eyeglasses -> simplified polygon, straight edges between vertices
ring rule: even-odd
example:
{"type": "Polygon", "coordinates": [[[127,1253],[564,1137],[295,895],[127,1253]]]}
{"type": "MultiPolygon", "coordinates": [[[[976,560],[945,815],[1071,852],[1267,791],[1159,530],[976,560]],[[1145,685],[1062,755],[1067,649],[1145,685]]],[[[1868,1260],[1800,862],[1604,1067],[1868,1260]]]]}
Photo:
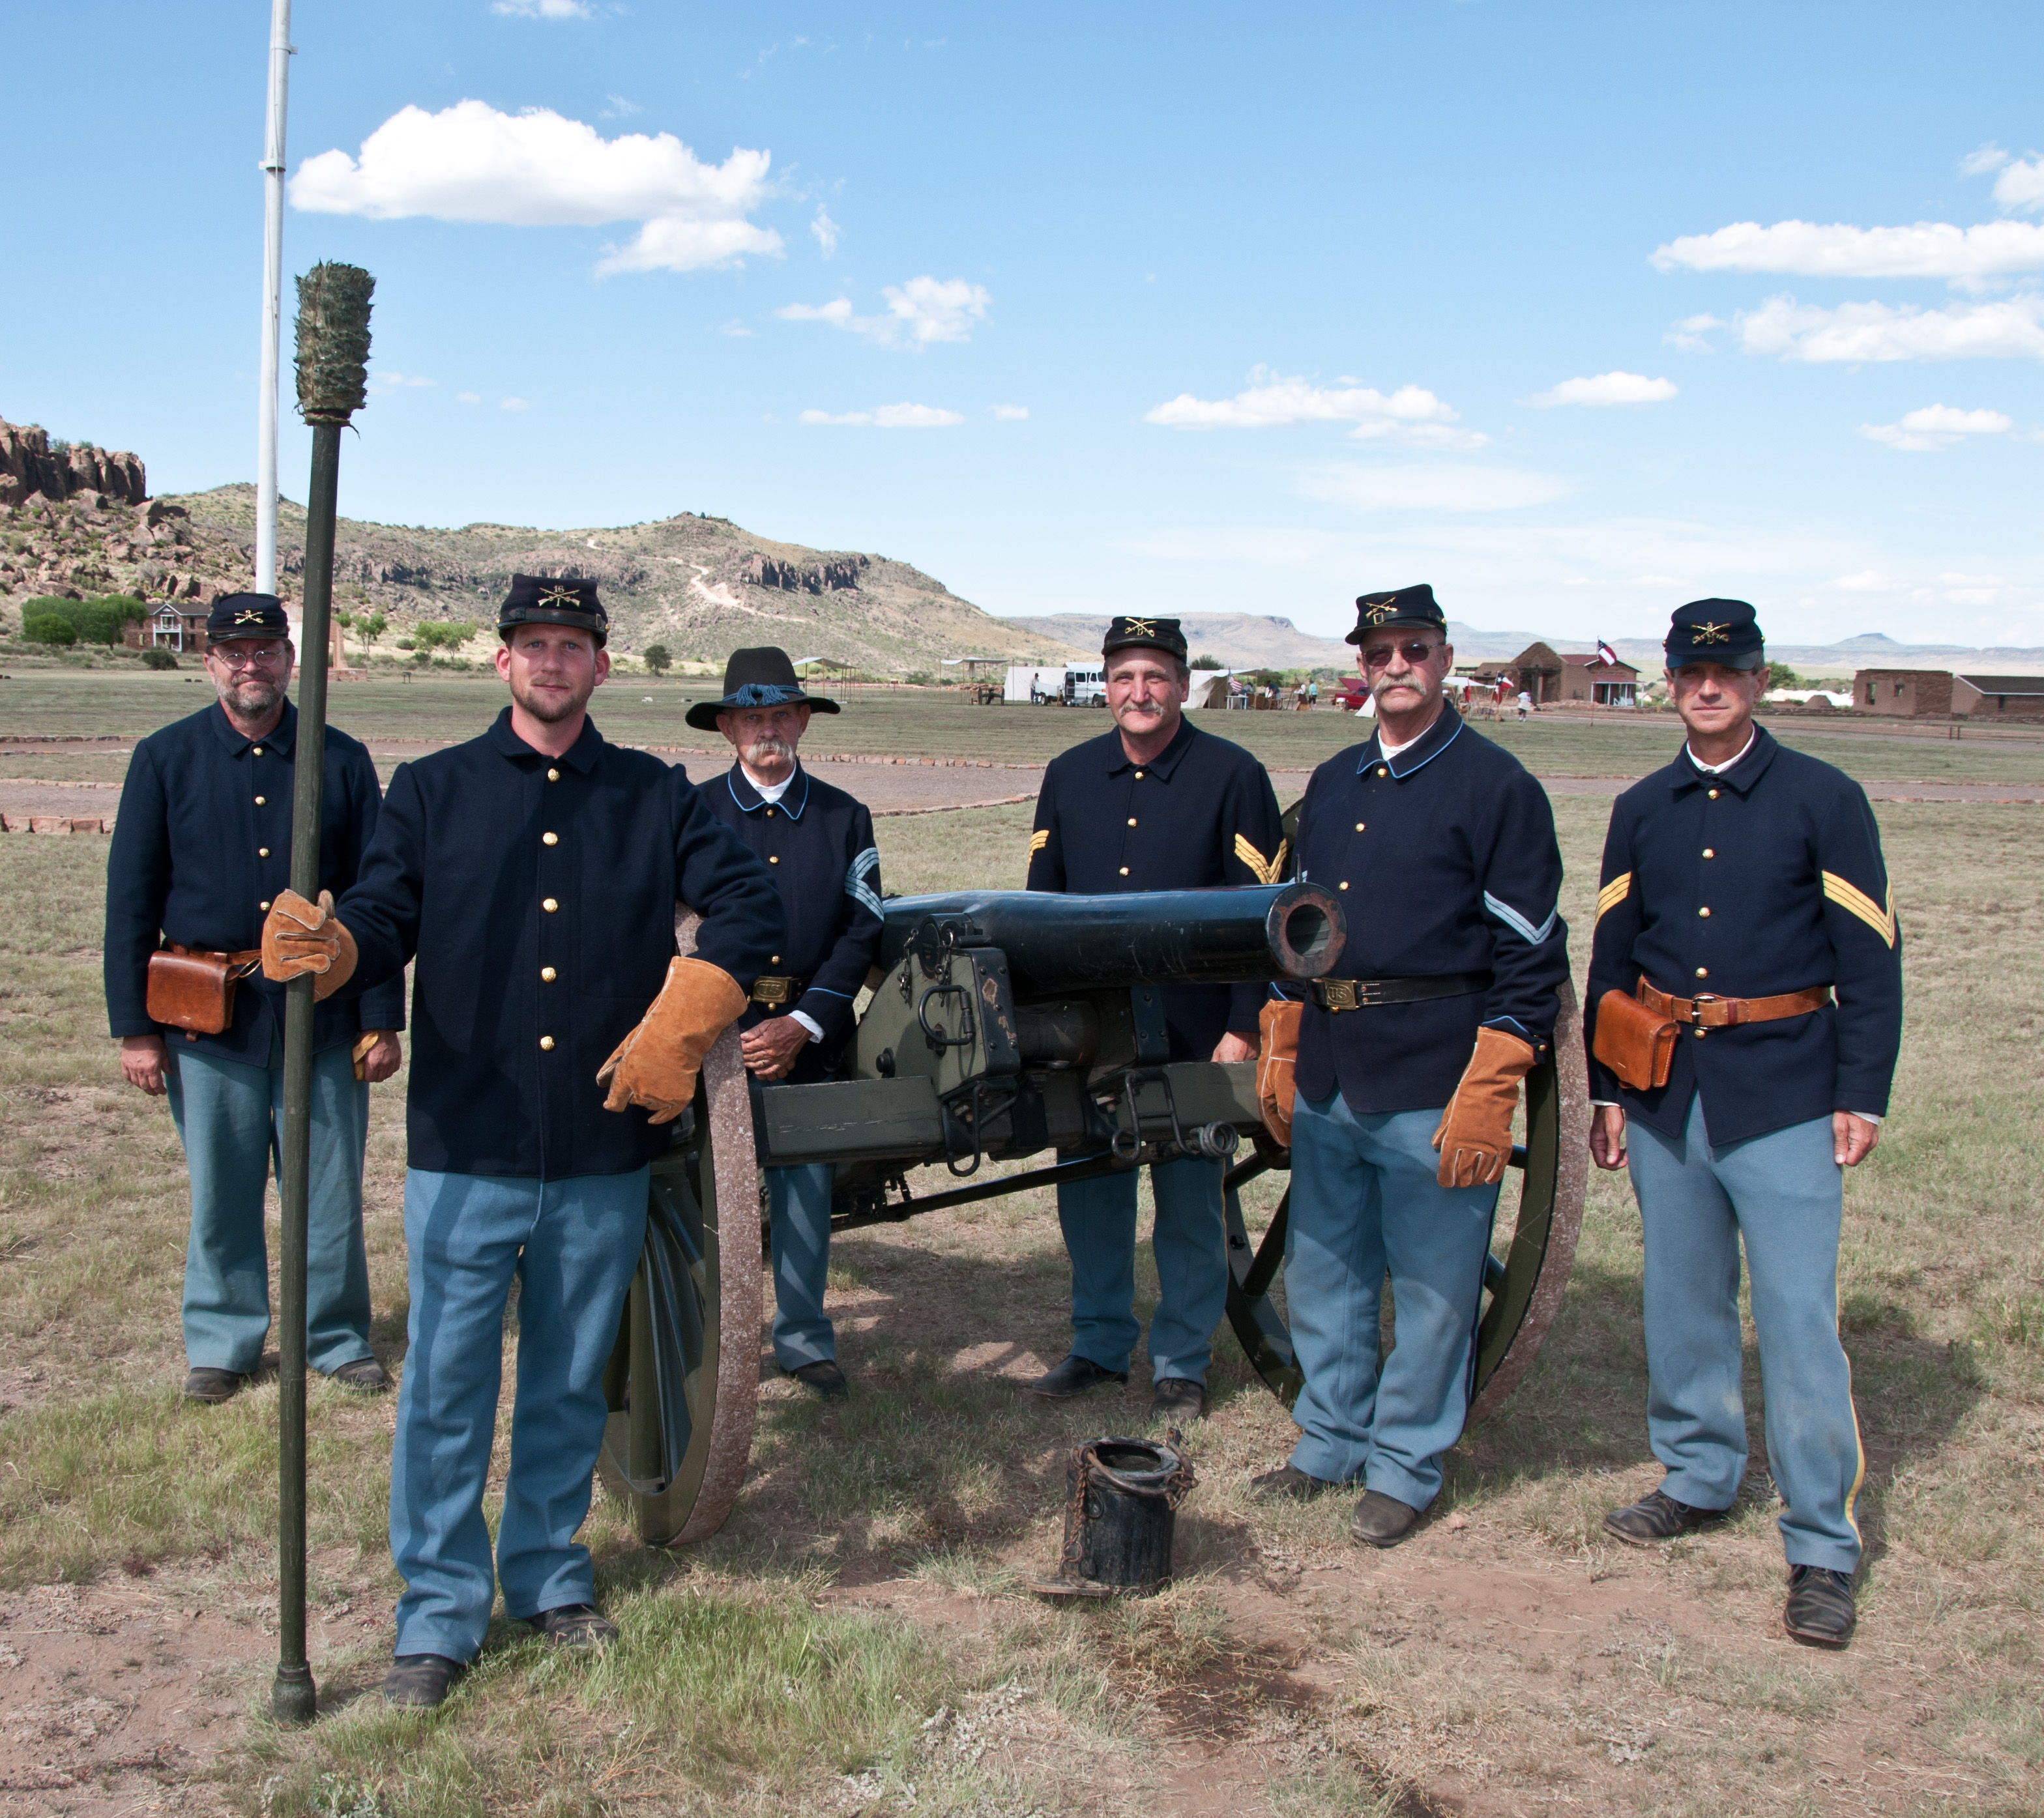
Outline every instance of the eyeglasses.
{"type": "Polygon", "coordinates": [[[1400,645],[1367,647],[1362,652],[1362,660],[1367,669],[1376,670],[1388,667],[1394,654],[1401,654],[1408,665],[1415,668],[1424,666],[1442,646],[1424,642],[1415,641],[1400,645]]]}
{"type": "Polygon", "coordinates": [[[229,668],[269,666],[281,663],[287,658],[288,646],[282,644],[252,644],[238,642],[225,644],[214,644],[206,654],[229,668]]]}

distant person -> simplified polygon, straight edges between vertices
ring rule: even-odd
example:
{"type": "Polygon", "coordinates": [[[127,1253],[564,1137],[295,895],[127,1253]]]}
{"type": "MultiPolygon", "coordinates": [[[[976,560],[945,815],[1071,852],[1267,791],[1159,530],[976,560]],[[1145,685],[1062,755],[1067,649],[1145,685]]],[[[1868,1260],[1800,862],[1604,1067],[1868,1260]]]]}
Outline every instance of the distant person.
{"type": "MultiPolygon", "coordinates": [[[[140,742],[127,773],[109,854],[103,966],[110,1023],[127,1081],[152,1095],[166,1095],[186,1160],[191,1206],[182,1303],[186,1399],[214,1404],[230,1399],[259,1369],[270,1321],[264,1197],[282,1132],[283,989],[254,974],[263,917],[289,880],[298,717],[287,693],[295,656],[282,604],[271,594],[234,593],[216,600],[208,614],[204,665],[217,701],[140,742]],[[206,995],[177,1002],[167,972],[180,953],[232,962],[215,980],[183,968],[206,995]]],[[[370,1344],[371,1302],[361,1212],[369,1087],[398,1071],[405,1019],[401,980],[352,1002],[322,1003],[314,1012],[307,1272],[307,1360],[310,1367],[348,1387],[374,1394],[390,1386],[370,1344]]],[[[381,807],[375,770],[364,746],[332,726],[325,741],[321,888],[343,892],[355,881],[381,807]]]]}
{"type": "Polygon", "coordinates": [[[1551,1051],[1558,991],[1569,978],[1566,926],[1558,911],[1562,866],[1546,792],[1499,743],[1471,734],[1443,699],[1454,653],[1431,587],[1424,585],[1362,596],[1351,642],[1375,703],[1377,734],[1322,764],[1309,782],[1297,823],[1299,876],[1335,893],[1347,915],[1346,977],[1314,981],[1298,1023],[1285,1282],[1289,1326],[1304,1383],[1292,1413],[1301,1435],[1287,1463],[1254,1480],[1257,1495],[1307,1498],[1360,1485],[1363,1492],[1349,1523],[1355,1540],[1384,1548],[1400,1541],[1440,1492],[1443,1454],[1459,1438],[1467,1413],[1488,1245],[1522,1079],[1551,1051]],[[1394,1348],[1381,1355],[1378,1324],[1388,1272],[1397,1312],[1394,1348]]]}
{"type": "Polygon", "coordinates": [[[1522,688],[1516,698],[1518,718],[1523,722],[1528,718],[1533,705],[1531,696],[1522,688]]]}
{"type": "MultiPolygon", "coordinates": [[[[1047,765],[1031,835],[1028,888],[1089,896],[1275,882],[1284,870],[1285,842],[1276,797],[1264,767],[1233,742],[1198,731],[1182,713],[1190,689],[1185,642],[1178,619],[1116,616],[1108,626],[1103,649],[1108,703],[1117,729],[1065,751],[1047,765]]],[[[1228,1277],[1220,1161],[1189,1156],[1152,1166],[1153,1245],[1161,1293],[1148,1335],[1155,1414],[1177,1418],[1203,1413],[1211,1337],[1224,1312],[1228,1277]]],[[[1128,1379],[1139,1328],[1133,1311],[1138,1169],[1058,1186],[1059,1221],[1072,1265],[1074,1335],[1070,1354],[1031,1386],[1035,1394],[1060,1398],[1128,1379]]],[[[1171,1060],[1243,1061],[1254,1057],[1264,986],[1173,987],[1162,991],[1171,1060]]]]}
{"type": "MultiPolygon", "coordinates": [[[[797,749],[813,713],[840,711],[836,701],[805,695],[785,651],[770,647],[735,650],[725,669],[722,699],[696,703],[686,716],[693,728],[717,731],[732,745],[737,758],[725,776],[702,785],[704,804],[770,867],[786,916],[782,950],[770,956],[770,973],[750,981],[750,1002],[739,1018],[744,1064],[759,1083],[813,1084],[833,1076],[839,1054],[855,1029],[854,1003],[878,957],[882,929],[878,854],[870,811],[847,792],[816,778],[800,764],[797,749]]],[[[766,1172],[776,1309],[771,1340],[777,1364],[806,1388],[829,1399],[844,1397],[849,1386],[836,1357],[834,1328],[824,1310],[835,1170],[827,1163],[772,1168],[766,1172]]]]}
{"type": "Polygon", "coordinates": [[[1874,1150],[1899,1053],[1903,1005],[1900,934],[1876,822],[1862,788],[1833,766],[1781,746],[1752,718],[1767,677],[1762,632],[1750,604],[1712,598],[1678,608],[1666,642],[1669,682],[1689,737],[1675,761],[1618,797],[1605,845],[1589,983],[1593,1158],[1606,1170],[1627,1164],[1642,1219],[1649,1442],[1667,1474],[1656,1490],[1606,1517],[1607,1531],[1635,1545],[1662,1542],[1715,1523],[1737,1502],[1747,1462],[1739,1292],[1742,1240],[1765,1392],[1767,1451],[1790,1574],[1784,1624],[1804,1643],[1842,1647],[1857,1625],[1852,1582],[1863,1553],[1854,1508],[1865,1467],[1836,1311],[1843,1172],[1874,1150]],[[1657,1066],[1644,1039],[1658,1027],[1673,1051],[1657,1066]]]}
{"type": "Polygon", "coordinates": [[[497,668],[511,703],[482,736],[399,767],[359,880],[333,909],[282,892],[264,927],[266,969],[317,973],[320,993],[398,979],[416,959],[405,1213],[411,1309],[392,1463],[390,1533],[393,1559],[404,1582],[384,1699],[401,1708],[436,1707],[483,1645],[500,1582],[508,1613],[559,1647],[600,1647],[618,1632],[596,1608],[589,1550],[579,1542],[607,1412],[602,1380],[646,1233],[650,1161],[670,1147],[670,1123],[691,1106],[701,1057],[747,1003],[746,986],[784,944],[782,914],[768,869],[709,813],[682,769],[606,742],[586,711],[591,693],[608,676],[607,616],[594,584],[515,576],[499,613],[497,668]],[[518,1283],[517,1379],[509,1471],[494,1544],[484,1509],[498,1407],[506,1310],[518,1283]],[[674,956],[676,902],[701,913],[694,957],[674,956]]]}

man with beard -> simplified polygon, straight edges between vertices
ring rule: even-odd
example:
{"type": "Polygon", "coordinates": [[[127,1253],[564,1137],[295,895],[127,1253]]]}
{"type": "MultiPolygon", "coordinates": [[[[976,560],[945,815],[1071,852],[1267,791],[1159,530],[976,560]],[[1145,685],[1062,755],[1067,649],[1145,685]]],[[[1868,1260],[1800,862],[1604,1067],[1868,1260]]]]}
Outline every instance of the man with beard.
{"type": "MultiPolygon", "coordinates": [[[[1177,619],[1124,616],[1112,619],[1103,646],[1106,697],[1118,729],[1061,754],[1046,769],[1031,840],[1028,888],[1089,895],[1274,883],[1285,862],[1279,809],[1264,768],[1232,742],[1197,731],[1182,714],[1190,688],[1186,643],[1177,619]]],[[[1228,1275],[1220,1162],[1189,1156],[1152,1167],[1153,1245],[1161,1294],[1148,1336],[1155,1414],[1179,1419],[1203,1413],[1211,1335],[1224,1310],[1228,1275]]],[[[1139,1329],[1132,1310],[1138,1180],[1134,1169],[1058,1187],[1059,1218],[1073,1268],[1073,1345],[1068,1356],[1031,1387],[1036,1394],[1061,1398],[1127,1379],[1139,1329]]],[[[1264,986],[1175,988],[1163,993],[1171,1059],[1237,1062],[1254,1056],[1264,986]]]]}
{"type": "MultiPolygon", "coordinates": [[[[771,973],[751,981],[751,1002],[741,1020],[743,1060],[756,1081],[806,1084],[825,1080],[854,1025],[854,1002],[878,956],[882,930],[878,856],[870,812],[848,793],[816,779],[798,762],[797,747],[813,712],[837,713],[836,700],[806,696],[785,652],[767,647],[735,650],[726,667],[722,700],[695,703],[686,715],[690,727],[720,731],[738,756],[723,781],[705,785],[705,805],[771,869],[787,919],[783,949],[770,956],[771,973]]],[[[771,1168],[767,1177],[776,1308],[772,1345],[779,1367],[811,1390],[829,1399],[845,1396],[848,1385],[836,1357],[833,1327],[824,1310],[834,1169],[821,1164],[771,1168]]]]}
{"type": "Polygon", "coordinates": [[[1466,1412],[1489,1238],[1522,1078],[1551,1047],[1558,988],[1567,979],[1566,931],[1556,908],[1563,873],[1546,795],[1512,756],[1466,727],[1443,697],[1454,656],[1430,586],[1362,596],[1352,642],[1376,710],[1377,735],[1323,764],[1311,779],[1297,823],[1298,875],[1338,892],[1348,926],[1343,958],[1359,976],[1314,981],[1299,1027],[1285,1278],[1289,1326],[1304,1381],[1293,1413],[1302,1434],[1288,1463],[1256,1480],[1258,1494],[1308,1496],[1362,1482],[1366,1490],[1350,1524],[1355,1539],[1382,1548],[1400,1540],[1440,1490],[1440,1456],[1460,1434],[1466,1412]],[[1396,1346],[1380,1368],[1379,1314],[1387,1271],[1396,1306],[1396,1346]]]}
{"type": "MultiPolygon", "coordinates": [[[[282,604],[271,594],[236,593],[220,598],[208,613],[206,665],[217,702],[141,740],[129,768],[109,855],[103,972],[110,1026],[126,1080],[151,1095],[166,1095],[187,1160],[192,1212],[182,1306],[188,1399],[214,1404],[230,1399],[258,1369],[270,1321],[264,1194],[282,1126],[283,994],[281,988],[250,976],[262,918],[288,882],[298,715],[286,693],[294,658],[282,604]],[[206,1001],[181,1003],[163,981],[182,953],[213,957],[231,981],[208,980],[206,1001]]],[[[373,1394],[389,1386],[369,1343],[371,1302],[360,1205],[370,1083],[388,1078],[401,1064],[402,983],[394,981],[352,1002],[321,1005],[314,1018],[307,1286],[307,1358],[311,1367],[348,1387],[373,1394]]],[[[341,892],[354,883],[380,809],[376,773],[366,750],[345,732],[329,727],[325,744],[320,876],[323,888],[341,892]]],[[[183,969],[202,978],[203,960],[183,969]]]]}
{"type": "Polygon", "coordinates": [[[617,1632],[595,1608],[590,1554],[578,1542],[605,1417],[602,1378],[645,1232],[650,1161],[670,1145],[669,1124],[691,1106],[701,1057],[747,1001],[744,987],[782,945],[782,915],[768,870],[709,815],[682,770],[605,742],[585,711],[609,669],[606,616],[594,584],[516,576],[500,614],[498,664],[512,702],[486,734],[398,769],[359,880],[337,906],[282,893],[264,926],[264,970],[273,978],[313,972],[318,995],[396,978],[416,959],[405,1204],[411,1312],[392,1468],[390,1544],[405,1584],[385,1698],[398,1706],[436,1706],[482,1644],[500,1581],[509,1613],[561,1646],[600,1646],[617,1632]],[[494,1552],[482,1508],[498,1398],[505,1314],[513,1279],[519,1282],[517,1375],[509,1471],[494,1552]],[[701,913],[694,957],[674,957],[676,901],[701,913]]]}

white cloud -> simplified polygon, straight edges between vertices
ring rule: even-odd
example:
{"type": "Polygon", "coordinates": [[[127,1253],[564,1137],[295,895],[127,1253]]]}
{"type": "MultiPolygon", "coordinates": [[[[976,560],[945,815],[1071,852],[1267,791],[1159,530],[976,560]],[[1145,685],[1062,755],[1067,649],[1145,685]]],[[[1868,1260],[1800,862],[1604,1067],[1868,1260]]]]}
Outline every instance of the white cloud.
{"type": "MultiPolygon", "coordinates": [[[[1734,224],[1708,234],[1683,236],[1655,250],[1650,261],[1658,270],[1734,270],[1840,278],[1911,277],[1970,281],[2044,268],[2044,226],[2001,221],[1962,228],[1950,223],[1919,222],[1910,226],[1865,228],[1844,224],[1820,225],[1791,219],[1765,228],[1753,221],[1734,224]]],[[[1997,194],[2015,169],[2013,166],[1996,185],[1997,194]]],[[[2039,196],[2044,199],[2044,169],[2039,169],[2039,196]]]]}
{"type": "Polygon", "coordinates": [[[415,375],[407,375],[396,371],[380,370],[371,374],[369,382],[371,389],[389,389],[432,388],[437,382],[429,378],[415,375]]]}
{"type": "Polygon", "coordinates": [[[1847,304],[1832,309],[1799,305],[1786,294],[1769,299],[1759,310],[1740,313],[1735,321],[1746,351],[1808,362],[1871,362],[1977,358],[2044,358],[2044,295],[2030,294],[1991,303],[1931,309],[1871,302],[1847,304]]]}
{"type": "Polygon", "coordinates": [[[991,407],[991,413],[997,420],[1008,421],[1025,420],[1030,416],[1028,406],[1009,405],[997,405],[991,407]]]}
{"type": "Polygon", "coordinates": [[[1674,324],[1663,338],[1664,343],[1685,351],[1704,354],[1713,353],[1717,350],[1705,337],[1708,331],[1727,326],[1724,321],[1707,313],[1686,317],[1674,324]]]}
{"type": "Polygon", "coordinates": [[[793,303],[774,312],[782,320],[822,321],[886,346],[908,344],[919,349],[936,342],[969,341],[972,324],[985,319],[992,297],[985,288],[959,278],[942,282],[926,274],[883,289],[889,313],[876,316],[859,316],[848,298],[840,297],[820,306],[793,303]]]}
{"type": "Polygon", "coordinates": [[[1551,475],[1507,468],[1431,464],[1400,466],[1352,465],[1320,470],[1302,476],[1299,488],[1307,497],[1366,510],[1480,512],[1513,510],[1549,503],[1570,491],[1568,483],[1551,475]]]}
{"type": "Polygon", "coordinates": [[[620,118],[632,117],[644,111],[641,105],[620,94],[612,94],[606,96],[606,105],[600,111],[599,118],[620,118]]]}
{"type": "Polygon", "coordinates": [[[2010,153],[1989,141],[1961,160],[1959,168],[1963,175],[1979,175],[1998,170],[2009,161],[2010,153]]]}
{"type": "Polygon", "coordinates": [[[491,12],[500,15],[554,20],[591,17],[593,10],[585,0],[492,0],[491,12]]]}
{"type": "Polygon", "coordinates": [[[1861,426],[1861,435],[1901,451],[1933,451],[1949,447],[1969,436],[2006,433],[2013,428],[2012,420],[2001,412],[1985,408],[1965,410],[1937,404],[1908,412],[1896,424],[1861,426]]]}
{"type": "Polygon", "coordinates": [[[902,403],[881,406],[874,410],[833,414],[815,409],[803,410],[797,419],[801,424],[816,426],[859,426],[885,428],[936,428],[957,426],[966,420],[962,414],[950,410],[913,403],[902,403]]]}
{"type": "Polygon", "coordinates": [[[755,331],[741,321],[735,319],[722,324],[718,330],[720,334],[731,338],[752,338],[755,331]]]}
{"type": "Polygon", "coordinates": [[[2007,163],[1997,177],[1993,192],[1995,201],[2004,209],[2035,212],[2044,209],[2044,155],[2032,154],[2027,159],[2007,163]]]}
{"type": "Polygon", "coordinates": [[[456,402],[465,405],[477,405],[482,401],[480,394],[470,391],[463,391],[456,394],[456,402]]]}
{"type": "Polygon", "coordinates": [[[1575,405],[1596,407],[1648,404],[1666,401],[1677,396],[1678,388],[1671,381],[1616,370],[1589,378],[1577,378],[1564,381],[1550,390],[1524,401],[1536,406],[1575,405]]]}
{"type": "Polygon", "coordinates": [[[659,269],[685,270],[782,251],[779,235],[745,218],[768,198],[770,152],[736,148],[721,165],[705,164],[673,134],[628,134],[605,140],[590,125],[541,109],[509,116],[479,101],[463,100],[436,114],[407,105],[363,140],[357,159],[335,148],[306,159],[290,182],[290,199],[298,209],[389,220],[422,216],[447,221],[528,226],[591,225],[627,220],[642,224],[635,240],[599,262],[598,273],[659,269]]]}
{"type": "Polygon", "coordinates": [[[1258,367],[1251,374],[1252,385],[1230,398],[1204,401],[1187,392],[1147,412],[1143,420],[1160,426],[1191,429],[1274,428],[1308,422],[1345,422],[1354,425],[1350,433],[1356,439],[1389,438],[1421,446],[1469,449],[1485,445],[1489,439],[1476,431],[1454,428],[1458,412],[1428,390],[1408,384],[1387,395],[1373,388],[1348,384],[1324,388],[1258,367]]]}
{"type": "Polygon", "coordinates": [[[822,257],[827,260],[833,255],[841,240],[842,229],[828,214],[827,209],[820,205],[810,225],[810,232],[820,245],[822,257]]]}
{"type": "Polygon", "coordinates": [[[528,401],[517,397],[506,397],[500,400],[500,408],[506,411],[521,412],[530,408],[528,401]]]}

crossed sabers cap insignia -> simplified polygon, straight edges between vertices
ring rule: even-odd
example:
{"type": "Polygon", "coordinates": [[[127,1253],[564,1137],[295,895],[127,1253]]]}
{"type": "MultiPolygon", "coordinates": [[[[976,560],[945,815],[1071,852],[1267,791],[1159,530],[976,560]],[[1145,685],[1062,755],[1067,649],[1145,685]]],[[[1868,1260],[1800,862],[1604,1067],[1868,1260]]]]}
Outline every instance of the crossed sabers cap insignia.
{"type": "Polygon", "coordinates": [[[1125,634],[1132,636],[1149,636],[1156,635],[1156,623],[1153,619],[1127,618],[1124,621],[1125,634]]]}
{"type": "Polygon", "coordinates": [[[1366,616],[1372,624],[1381,624],[1396,611],[1396,601],[1385,601],[1371,606],[1367,612],[1366,616]]]}
{"type": "Polygon", "coordinates": [[[551,605],[585,610],[578,589],[557,584],[540,595],[539,603],[541,606],[551,605]]]}
{"type": "Polygon", "coordinates": [[[1728,641],[1729,624],[1709,623],[1706,623],[1695,627],[1696,641],[1699,643],[1712,643],[1728,641]]]}
{"type": "Polygon", "coordinates": [[[262,623],[265,616],[264,612],[257,608],[244,608],[237,611],[232,623],[236,624],[248,623],[262,623]]]}

